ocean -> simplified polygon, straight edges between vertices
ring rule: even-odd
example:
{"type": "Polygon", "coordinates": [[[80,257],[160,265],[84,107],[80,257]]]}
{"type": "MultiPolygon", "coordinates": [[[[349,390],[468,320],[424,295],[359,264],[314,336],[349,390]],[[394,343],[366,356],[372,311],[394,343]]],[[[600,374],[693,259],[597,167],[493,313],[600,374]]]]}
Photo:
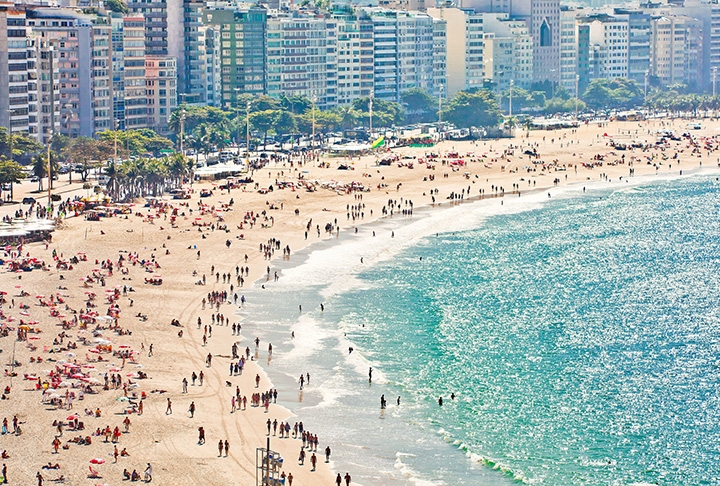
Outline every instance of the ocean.
{"type": "Polygon", "coordinates": [[[278,282],[258,282],[245,293],[248,302],[242,310],[244,343],[260,336],[259,358],[279,391],[279,401],[333,450],[333,467],[362,485],[693,485],[720,484],[720,182],[713,174],[666,177],[562,187],[545,192],[451,205],[379,221],[354,231],[342,228],[340,238],[316,243],[288,261],[272,263],[281,276],[278,282]],[[300,374],[311,373],[311,383],[301,391],[297,382],[300,374]],[[267,343],[272,343],[276,354],[268,360],[267,343]],[[386,396],[388,408],[380,410],[380,395],[386,396]]]}

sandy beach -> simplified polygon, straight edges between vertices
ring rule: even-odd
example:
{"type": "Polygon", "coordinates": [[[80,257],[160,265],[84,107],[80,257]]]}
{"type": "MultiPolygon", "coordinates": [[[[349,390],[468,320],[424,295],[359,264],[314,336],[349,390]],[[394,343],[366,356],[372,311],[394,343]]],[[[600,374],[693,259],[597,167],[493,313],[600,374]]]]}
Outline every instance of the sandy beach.
{"type": "MultiPolygon", "coordinates": [[[[260,341],[236,326],[244,324],[236,312],[246,287],[276,278],[275,262],[283,258],[292,262],[294,253],[315,242],[353,232],[355,227],[382,218],[410,217],[417,208],[445,207],[481,197],[521,197],[531,191],[553,192],[555,186],[601,184],[632,176],[663,174],[719,165],[716,139],[720,123],[702,120],[703,130],[685,130],[688,120],[583,125],[576,130],[518,132],[513,140],[444,142],[432,148],[400,148],[354,159],[328,158],[301,164],[272,164],[252,174],[254,182],[241,189],[221,190],[222,181],[195,182],[190,200],[171,200],[167,194],[159,207],[147,207],[139,200],[129,214],[87,222],[82,216],[65,219],[48,244],[35,243],[22,246],[21,257],[44,262],[44,268],[20,272],[1,266],[0,291],[5,291],[1,325],[9,331],[0,340],[4,369],[0,418],[9,420],[0,443],[9,484],[43,484],[123,484],[123,471],[137,471],[142,481],[148,462],[152,467],[152,481],[159,484],[256,484],[256,448],[264,447],[269,435],[272,448],[285,458],[282,471],[293,476],[294,485],[335,485],[336,476],[354,472],[336,469],[333,456],[342,452],[319,436],[316,450],[306,447],[304,466],[297,461],[303,442],[294,432],[293,413],[269,400],[268,407],[252,405],[252,394],[269,392],[273,387],[261,364],[289,350],[260,341]],[[691,133],[697,145],[685,138],[656,147],[656,131],[666,128],[691,133]],[[288,422],[291,430],[287,439],[268,429],[268,421],[288,422]],[[656,148],[618,150],[609,145],[612,139],[624,144],[645,143],[656,148]],[[241,374],[230,373],[229,366],[248,355],[241,374]],[[247,407],[232,411],[232,398],[247,397],[247,407]],[[120,430],[118,439],[94,434],[107,428],[120,430]],[[199,427],[204,428],[205,444],[198,443],[199,427]],[[212,190],[212,196],[200,198],[201,189],[212,190]],[[340,163],[351,165],[354,170],[337,170],[340,163]],[[325,460],[325,447],[332,448],[329,464],[325,460]],[[313,452],[318,457],[315,471],[310,464],[313,452]],[[91,437],[90,445],[71,441],[91,437]],[[295,183],[296,188],[279,189],[284,183],[295,183]],[[188,380],[187,393],[183,392],[183,378],[188,380]],[[114,457],[115,448],[128,454],[114,457]],[[14,416],[22,433],[15,433],[14,416]],[[85,426],[77,431],[75,420],[85,426]],[[49,464],[59,469],[42,469],[49,464]]],[[[79,183],[69,186],[64,176],[55,189],[64,197],[83,192],[79,183]]],[[[27,181],[15,189],[15,200],[31,193],[38,186],[27,181]]],[[[20,205],[0,206],[0,216],[12,214],[20,205]]],[[[19,260],[16,248],[8,249],[12,254],[2,258],[19,260]]],[[[305,430],[313,433],[313,423],[304,423],[305,430]]],[[[314,380],[304,386],[323,387],[314,380]]]]}

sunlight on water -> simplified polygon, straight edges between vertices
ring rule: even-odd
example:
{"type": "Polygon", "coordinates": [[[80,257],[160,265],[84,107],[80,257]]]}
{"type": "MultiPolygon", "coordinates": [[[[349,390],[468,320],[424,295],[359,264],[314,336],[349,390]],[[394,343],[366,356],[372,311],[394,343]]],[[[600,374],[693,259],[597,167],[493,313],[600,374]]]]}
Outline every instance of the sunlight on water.
{"type": "Polygon", "coordinates": [[[720,187],[713,177],[694,178],[558,199],[537,208],[486,218],[487,210],[464,205],[468,219],[475,210],[475,229],[454,233],[428,231],[391,258],[379,258],[373,266],[334,269],[341,292],[314,272],[310,261],[341,250],[320,250],[287,274],[307,275],[307,285],[276,288],[272,306],[259,306],[250,313],[256,327],[250,329],[277,340],[290,325],[300,337],[306,332],[316,336],[291,360],[279,355],[270,368],[281,388],[295,389],[291,377],[308,368],[327,391],[307,391],[301,404],[290,390],[286,404],[311,423],[322,406],[322,420],[313,425],[334,441],[344,442],[338,463],[354,470],[361,484],[435,484],[462,485],[523,483],[556,485],[715,484],[720,480],[720,333],[718,310],[720,299],[720,187]],[[326,303],[325,313],[314,310],[298,319],[296,301],[326,303]],[[378,398],[384,392],[393,405],[378,416],[378,398]],[[367,384],[367,366],[377,368],[375,384],[367,384]],[[394,406],[396,395],[402,396],[402,406],[394,406]]]}

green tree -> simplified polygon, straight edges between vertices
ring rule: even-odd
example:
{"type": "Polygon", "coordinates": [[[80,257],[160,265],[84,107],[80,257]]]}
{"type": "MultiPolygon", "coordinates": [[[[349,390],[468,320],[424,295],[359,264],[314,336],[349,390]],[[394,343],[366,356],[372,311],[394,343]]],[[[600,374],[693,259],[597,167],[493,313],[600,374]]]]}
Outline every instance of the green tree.
{"type": "Polygon", "coordinates": [[[264,145],[267,138],[267,134],[274,127],[278,120],[280,111],[275,109],[270,109],[266,110],[260,111],[251,114],[250,121],[252,126],[263,133],[264,137],[264,145]]]}
{"type": "Polygon", "coordinates": [[[290,134],[296,132],[297,128],[297,124],[295,116],[289,111],[283,109],[278,111],[275,127],[275,132],[279,135],[290,134]]]}
{"type": "Polygon", "coordinates": [[[47,169],[47,161],[46,156],[39,154],[33,158],[32,167],[33,176],[38,178],[38,192],[43,191],[43,178],[47,177],[48,174],[47,169]]]}
{"type": "Polygon", "coordinates": [[[13,199],[13,190],[14,184],[20,183],[24,177],[22,166],[18,163],[5,158],[0,158],[0,194],[1,192],[1,188],[8,184],[10,185],[10,198],[13,199]]]}
{"type": "Polygon", "coordinates": [[[492,127],[497,125],[500,119],[500,112],[496,98],[494,94],[487,90],[480,90],[475,93],[459,92],[448,104],[443,113],[443,118],[458,127],[492,127]]]}
{"type": "Polygon", "coordinates": [[[333,112],[338,116],[339,120],[340,126],[345,129],[349,129],[355,127],[357,123],[361,116],[361,112],[360,112],[349,105],[342,105],[344,106],[339,106],[333,109],[333,112]]]}
{"type": "Polygon", "coordinates": [[[129,10],[126,4],[121,0],[105,0],[105,5],[107,9],[113,12],[123,14],[128,14],[129,10]]]}
{"type": "Polygon", "coordinates": [[[290,112],[295,115],[300,115],[304,114],[312,108],[312,102],[309,98],[302,96],[295,96],[287,97],[283,95],[280,97],[280,101],[282,108],[290,112]]]}
{"type": "Polygon", "coordinates": [[[437,119],[438,100],[434,99],[430,94],[425,91],[418,88],[412,88],[402,94],[402,101],[406,108],[408,118],[417,122],[425,122],[437,119]]]}
{"type": "MultiPolygon", "coordinates": [[[[43,150],[43,146],[33,139],[23,134],[14,133],[12,136],[12,145],[13,157],[20,156],[26,154],[33,154],[41,152],[43,150]]],[[[0,154],[10,158],[10,152],[11,138],[6,127],[0,127],[0,154]]]]}

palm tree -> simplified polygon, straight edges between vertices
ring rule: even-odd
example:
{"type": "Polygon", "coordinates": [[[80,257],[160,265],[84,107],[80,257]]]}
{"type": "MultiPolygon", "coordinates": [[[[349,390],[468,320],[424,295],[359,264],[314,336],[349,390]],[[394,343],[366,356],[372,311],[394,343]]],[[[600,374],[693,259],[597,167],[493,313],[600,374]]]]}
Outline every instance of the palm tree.
{"type": "Polygon", "coordinates": [[[350,105],[344,105],[338,107],[334,110],[340,119],[340,123],[343,128],[348,129],[353,128],[356,124],[361,115],[361,113],[350,105]]]}
{"type": "Polygon", "coordinates": [[[121,174],[120,170],[116,161],[112,160],[103,170],[103,171],[108,178],[107,188],[110,195],[113,199],[117,199],[118,193],[118,179],[121,174]]]}
{"type": "Polygon", "coordinates": [[[33,160],[33,175],[38,178],[38,192],[43,191],[43,178],[47,176],[47,168],[46,157],[42,155],[37,155],[33,160]]]}

